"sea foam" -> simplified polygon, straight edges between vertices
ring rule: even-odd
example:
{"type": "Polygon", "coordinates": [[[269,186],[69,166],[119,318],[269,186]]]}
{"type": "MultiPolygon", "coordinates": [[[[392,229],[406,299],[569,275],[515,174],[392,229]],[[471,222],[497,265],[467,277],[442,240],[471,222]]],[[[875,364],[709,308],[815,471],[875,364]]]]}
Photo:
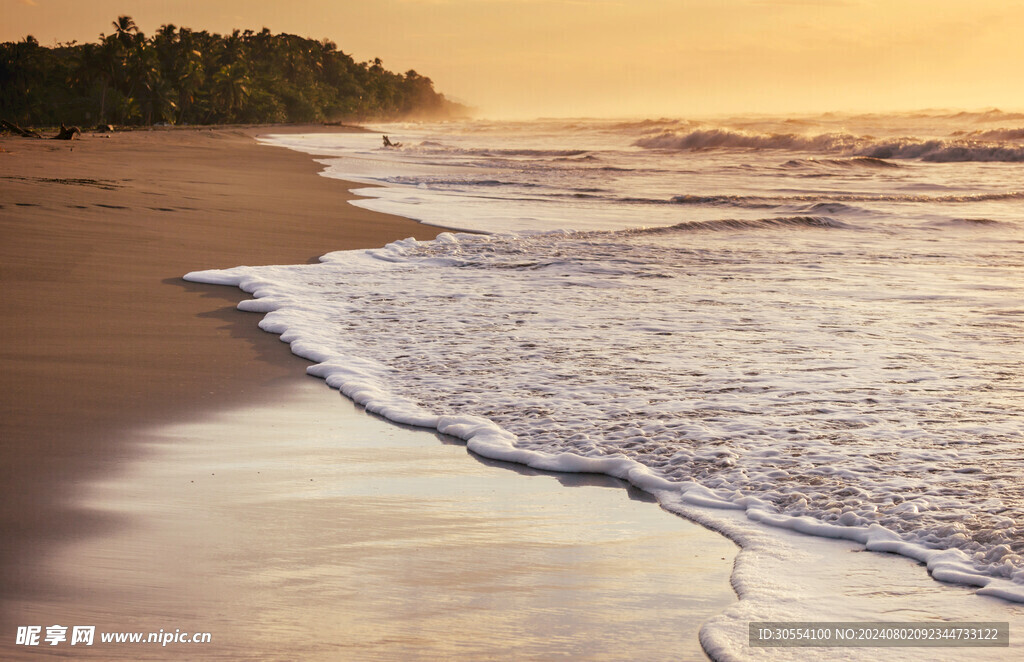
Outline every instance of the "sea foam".
{"type": "MultiPolygon", "coordinates": [[[[315,363],[309,370],[384,417],[457,435],[483,455],[554,469],[604,472],[625,478],[656,494],[663,506],[732,537],[743,546],[732,579],[742,600],[702,629],[702,643],[715,659],[744,659],[747,621],[773,619],[812,620],[823,615],[875,621],[881,613],[913,619],[1005,620],[1018,606],[979,600],[971,592],[1020,601],[1024,494],[1019,444],[1024,431],[1017,401],[1024,367],[1018,338],[1023,314],[1020,165],[1011,160],[940,163],[926,155],[972,140],[979,149],[1014,148],[1015,133],[966,136],[981,123],[994,133],[1009,114],[987,113],[890,117],[744,118],[718,124],[692,121],[485,123],[381,126],[411,148],[381,150],[378,135],[280,136],[271,141],[320,156],[327,176],[374,184],[356,204],[447,227],[469,229],[493,236],[443,235],[433,242],[403,241],[379,250],[330,254],[318,265],[200,272],[190,278],[241,286],[257,297],[239,307],[268,314],[262,323],[315,363]],[[700,149],[648,148],[635,141],[719,129],[700,149]],[[907,573],[878,574],[892,559],[912,559],[929,569],[911,589],[907,573]],[[902,149],[892,160],[857,154],[856,149],[902,149]],[[730,134],[743,134],[763,144],[730,149],[730,134]],[[950,589],[928,577],[970,588],[950,589]]],[[[771,659],[792,659],[777,649],[771,659]]]]}
{"type": "MultiPolygon", "coordinates": [[[[640,233],[553,233],[531,236],[443,235],[431,243],[406,240],[378,250],[329,254],[322,264],[193,272],[188,280],[239,286],[256,297],[238,307],[267,314],[260,325],[290,343],[294,352],[316,363],[308,370],[365,407],[396,422],[426,427],[466,440],[471,451],[548,470],[607,473],[653,493],[674,492],[684,504],[742,510],[754,522],[822,537],[852,540],[871,550],[897,553],[927,564],[935,579],[978,586],[1002,597],[1024,601],[1018,526],[1022,516],[1016,451],[1021,421],[1012,405],[1013,380],[992,379],[989,371],[1014,344],[1014,333],[984,311],[1011,294],[981,289],[968,305],[942,294],[941,267],[926,258],[909,273],[905,261],[882,288],[861,280],[857,258],[833,257],[834,265],[822,272],[801,250],[784,257],[767,249],[761,229],[741,224],[726,229],[754,234],[745,241],[734,234],[724,255],[694,244],[687,227],[640,233]],[[933,321],[964,317],[940,336],[933,321]],[[965,356],[956,347],[969,338],[973,350],[965,356]]],[[[788,222],[779,228],[792,248],[803,241],[788,222]]]]}

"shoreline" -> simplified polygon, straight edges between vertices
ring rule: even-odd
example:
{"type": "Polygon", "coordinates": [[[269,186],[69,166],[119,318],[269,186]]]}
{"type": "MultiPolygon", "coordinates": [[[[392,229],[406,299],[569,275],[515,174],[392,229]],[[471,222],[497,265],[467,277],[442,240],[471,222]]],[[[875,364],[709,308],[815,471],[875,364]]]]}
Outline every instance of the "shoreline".
{"type": "MultiPolygon", "coordinates": [[[[3,441],[5,481],[3,632],[0,648],[14,660],[37,652],[12,647],[15,626],[91,622],[110,631],[182,627],[218,633],[209,654],[277,660],[282,656],[335,658],[338,650],[355,650],[362,659],[502,656],[518,643],[532,660],[585,649],[593,659],[618,659],[610,647],[560,648],[571,629],[578,647],[591,645],[574,618],[586,618],[597,640],[618,643],[608,626],[621,613],[658,658],[705,659],[701,646],[723,659],[744,651],[747,622],[800,616],[799,603],[844,620],[880,620],[895,614],[930,620],[1020,619],[1022,610],[940,584],[904,557],[863,553],[853,544],[752,527],[745,518],[708,522],[709,513],[660,508],[632,492],[641,528],[595,546],[579,544],[602,530],[624,531],[635,517],[607,518],[627,496],[601,476],[539,473],[522,466],[485,461],[442,435],[376,418],[298,370],[303,363],[235,305],[247,295],[235,288],[184,282],[188,270],[308,261],[334,249],[378,247],[395,238],[446,230],[348,205],[354,184],[319,176],[321,165],[310,155],[256,143],[261,129],[143,133],[114,147],[91,144],[87,160],[67,164],[76,149],[25,151],[17,172],[0,152],[0,223],[9,238],[0,270],[6,308],[3,441]],[[793,599],[781,601],[758,583],[764,578],[788,578],[793,599]],[[529,621],[530,613],[544,613],[552,640],[545,649],[529,621]],[[674,591],[674,630],[665,638],[662,596],[674,591]],[[644,574],[644,590],[608,589],[622,573],[633,580],[644,574]],[[536,489],[539,476],[583,489],[536,489]],[[612,485],[615,496],[597,501],[590,489],[612,485]],[[528,492],[542,509],[520,507],[518,499],[528,492]],[[644,547],[649,535],[663,541],[657,553],[644,547]],[[456,603],[462,618],[437,619],[456,603]],[[744,542],[733,568],[736,549],[724,535],[744,542]],[[396,234],[377,243],[381,226],[396,234]],[[495,533],[498,519],[514,533],[495,533]],[[178,200],[155,206],[158,195],[178,200]]],[[[139,649],[100,647],[85,657],[138,660],[139,649]]],[[[180,647],[152,659],[181,656],[180,647]]],[[[1001,659],[996,649],[978,659],[1001,659]]]]}
{"type": "MultiPolygon", "coordinates": [[[[231,289],[185,283],[180,276],[197,268],[312,261],[329,250],[376,247],[404,237],[431,238],[442,230],[416,222],[352,207],[346,183],[317,176],[321,166],[302,154],[257,143],[267,127],[90,134],[72,142],[0,137],[0,226],[5,236],[0,281],[6,319],[2,333],[2,472],[5,496],[0,518],[5,535],[0,550],[0,576],[6,596],[14,596],[40,582],[30,562],[40,550],[67,539],[84,536],[105,523],[73,506],[73,496],[84,482],[115,467],[134,453],[115,432],[154,422],[174,420],[246,400],[265,385],[294,372],[301,360],[276,346],[279,339],[261,331],[247,314],[233,309],[243,294],[231,289]]],[[[274,126],[273,133],[331,131],[336,127],[274,126]]]]}
{"type": "MultiPolygon", "coordinates": [[[[87,137],[72,144],[0,138],[0,226],[5,233],[0,289],[5,299],[3,461],[5,537],[0,552],[4,633],[32,624],[93,622],[111,629],[156,629],[170,613],[192,628],[198,615],[222,614],[234,596],[277,615],[296,613],[297,605],[259,604],[265,572],[250,559],[298,553],[280,533],[254,539],[248,529],[268,513],[308,522],[299,535],[344,535],[331,524],[339,517],[366,531],[386,531],[394,564],[418,563],[423,543],[443,551],[432,565],[446,580],[397,579],[380,567],[371,592],[405,591],[409,605],[449,593],[473,606],[481,600],[526,623],[536,610],[561,612],[558,628],[576,629],[582,617],[598,641],[612,616],[656,594],[676,592],[677,623],[669,623],[680,659],[704,659],[696,633],[703,621],[736,599],[728,581],[735,549],[729,540],[649,504],[640,502],[631,553],[621,552],[631,535],[589,546],[552,532],[605,529],[606,515],[584,491],[611,485],[602,477],[562,476],[488,462],[430,431],[412,430],[368,415],[349,402],[327,412],[324,402],[339,395],[298,370],[305,362],[257,326],[257,319],[234,308],[246,295],[236,288],[188,283],[180,277],[189,270],[314,261],[328,251],[377,247],[410,236],[425,240],[447,230],[349,205],[349,182],[318,176],[323,166],[305,154],[255,141],[268,127],[142,132],[87,137]],[[390,489],[411,490],[396,515],[393,503],[355,506],[338,501],[328,514],[316,499],[295,502],[296,481],[256,496],[250,474],[237,474],[197,502],[191,490],[213,465],[230,477],[239,462],[261,463],[263,474],[279,469],[283,449],[265,438],[293,408],[306,414],[299,451],[319,454],[293,468],[302,476],[332,462],[342,471],[368,472],[378,463],[364,439],[408,438],[423,459],[463,455],[434,470],[434,497],[419,505],[419,466],[407,458],[379,477],[390,489]],[[420,528],[424,521],[448,522],[480,499],[463,480],[469,475],[512,496],[530,493],[550,523],[534,533],[537,512],[495,502],[476,515],[480,526],[454,539],[442,530],[408,542],[400,531],[420,528]],[[511,571],[520,555],[546,549],[533,568],[515,568],[514,575],[536,588],[525,597],[516,582],[498,587],[484,577],[511,571]],[[314,432],[320,419],[331,420],[344,450],[341,461],[308,444],[325,444],[314,432]],[[623,590],[642,571],[629,568],[656,535],[663,555],[649,558],[644,590],[623,590]],[[467,581],[443,568],[450,543],[478,567],[467,581]],[[585,489],[523,487],[530,476],[544,476],[585,489]],[[494,519],[507,521],[513,532],[480,546],[494,519]],[[654,562],[677,552],[686,558],[671,572],[654,562]],[[222,525],[195,530],[195,520],[221,519],[222,525]],[[618,582],[621,597],[609,598],[608,581],[618,582]],[[594,570],[581,559],[607,557],[594,570]],[[564,583],[567,597],[544,587],[564,583]],[[497,569],[479,557],[497,553],[497,569]],[[196,463],[197,439],[207,440],[196,463]],[[180,580],[190,572],[200,583],[180,580]]],[[[339,545],[351,547],[342,568],[363,555],[363,541],[345,541],[280,572],[336,573],[339,545]]],[[[469,643],[453,623],[440,625],[421,614],[409,627],[428,627],[434,651],[457,652],[469,643]]],[[[623,619],[647,637],[644,625],[662,622],[662,607],[655,605],[623,619]]],[[[375,644],[376,660],[409,655],[384,639],[375,644]]],[[[361,607],[326,594],[319,607],[357,613],[361,607]]],[[[616,488],[599,498],[611,508],[631,500],[616,488]]],[[[560,650],[556,642],[530,641],[533,656],[560,650]]],[[[382,618],[411,609],[383,600],[376,613],[382,618]]],[[[229,613],[213,623],[229,630],[245,619],[229,613]]],[[[108,647],[92,654],[135,659],[138,649],[115,653],[108,647]]],[[[244,631],[218,652],[244,651],[244,631]]],[[[11,648],[13,633],[0,646],[15,657],[37,651],[11,648]]],[[[506,651],[511,641],[498,638],[480,650],[506,651]]],[[[327,130],[335,127],[274,127],[269,132],[327,130]]],[[[264,640],[269,656],[292,651],[264,640]]],[[[260,528],[267,531],[280,523],[271,516],[260,528]]],[[[622,533],[632,517],[611,526],[622,533]]]]}

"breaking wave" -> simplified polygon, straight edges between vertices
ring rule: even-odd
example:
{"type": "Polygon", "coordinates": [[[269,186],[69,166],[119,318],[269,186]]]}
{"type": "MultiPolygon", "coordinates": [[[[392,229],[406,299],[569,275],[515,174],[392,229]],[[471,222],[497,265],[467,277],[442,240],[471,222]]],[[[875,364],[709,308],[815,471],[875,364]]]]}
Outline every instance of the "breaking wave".
{"type": "Polygon", "coordinates": [[[796,134],[763,134],[714,128],[716,129],[699,129],[683,133],[670,131],[635,141],[635,146],[651,149],[672,150],[697,150],[723,148],[771,149],[780,149],[800,151],[838,151],[855,142],[857,138],[849,134],[825,134],[814,136],[807,136],[796,134]]]}
{"type": "Polygon", "coordinates": [[[957,141],[901,139],[861,147],[858,153],[880,159],[918,159],[929,162],[966,162],[970,161],[989,162],[1024,162],[1024,146],[1010,146],[969,141],[957,141]]]}
{"type": "Polygon", "coordinates": [[[977,131],[966,133],[953,134],[970,139],[992,141],[1019,141],[1024,140],[1024,128],[1008,129],[995,129],[983,131],[977,131]]]}
{"type": "MultiPolygon", "coordinates": [[[[1024,146],[1016,144],[1002,144],[999,137],[1005,133],[1001,130],[989,132],[985,139],[958,139],[952,140],[909,138],[889,139],[882,140],[845,133],[830,133],[814,135],[805,135],[790,133],[757,133],[716,128],[694,130],[685,132],[669,131],[634,141],[634,146],[659,150],[692,151],[722,149],[780,150],[845,154],[855,157],[863,157],[870,160],[851,164],[885,168],[883,159],[917,159],[929,162],[1024,162],[1024,146]]],[[[801,161],[792,161],[786,164],[791,167],[801,161]]],[[[840,165],[833,162],[828,165],[840,165]]]]}

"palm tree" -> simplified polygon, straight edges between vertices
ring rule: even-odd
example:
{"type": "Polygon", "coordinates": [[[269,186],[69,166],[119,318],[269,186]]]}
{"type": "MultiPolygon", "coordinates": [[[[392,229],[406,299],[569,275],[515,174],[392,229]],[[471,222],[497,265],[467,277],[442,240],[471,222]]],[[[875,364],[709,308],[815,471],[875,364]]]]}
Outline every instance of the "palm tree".
{"type": "Polygon", "coordinates": [[[112,22],[112,26],[115,28],[115,37],[127,51],[140,34],[137,26],[132,18],[126,15],[118,16],[117,20],[112,22]]]}
{"type": "Polygon", "coordinates": [[[234,121],[249,96],[249,76],[245,66],[242,62],[237,61],[231,64],[223,66],[213,77],[213,92],[214,108],[221,116],[224,121],[234,121]]]}
{"type": "Polygon", "coordinates": [[[175,105],[173,98],[174,91],[169,83],[162,75],[158,53],[155,47],[145,40],[139,40],[128,54],[126,61],[126,71],[129,83],[128,97],[140,100],[143,123],[150,124],[156,119],[162,121],[172,119],[175,105]]]}
{"type": "Polygon", "coordinates": [[[106,37],[101,35],[101,42],[92,51],[89,57],[91,63],[90,67],[94,69],[96,78],[101,83],[99,117],[100,123],[107,123],[107,99],[109,90],[116,87],[123,68],[123,53],[119,43],[114,36],[106,37]]]}

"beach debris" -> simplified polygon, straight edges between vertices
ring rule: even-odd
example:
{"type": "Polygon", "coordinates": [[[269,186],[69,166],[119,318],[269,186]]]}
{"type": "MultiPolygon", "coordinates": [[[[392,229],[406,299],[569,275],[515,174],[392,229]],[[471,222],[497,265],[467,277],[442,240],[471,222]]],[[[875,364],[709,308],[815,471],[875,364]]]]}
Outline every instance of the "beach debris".
{"type": "Polygon", "coordinates": [[[402,146],[402,143],[398,142],[392,142],[388,135],[383,135],[383,144],[384,148],[398,148],[402,146]]]}
{"type": "Polygon", "coordinates": [[[23,129],[15,123],[4,120],[0,120],[0,125],[4,130],[12,132],[24,137],[39,138],[43,138],[37,131],[23,129]]]}
{"type": "Polygon", "coordinates": [[[61,122],[59,133],[52,139],[59,140],[73,140],[80,136],[82,132],[80,128],[76,126],[67,127],[61,122]]]}

